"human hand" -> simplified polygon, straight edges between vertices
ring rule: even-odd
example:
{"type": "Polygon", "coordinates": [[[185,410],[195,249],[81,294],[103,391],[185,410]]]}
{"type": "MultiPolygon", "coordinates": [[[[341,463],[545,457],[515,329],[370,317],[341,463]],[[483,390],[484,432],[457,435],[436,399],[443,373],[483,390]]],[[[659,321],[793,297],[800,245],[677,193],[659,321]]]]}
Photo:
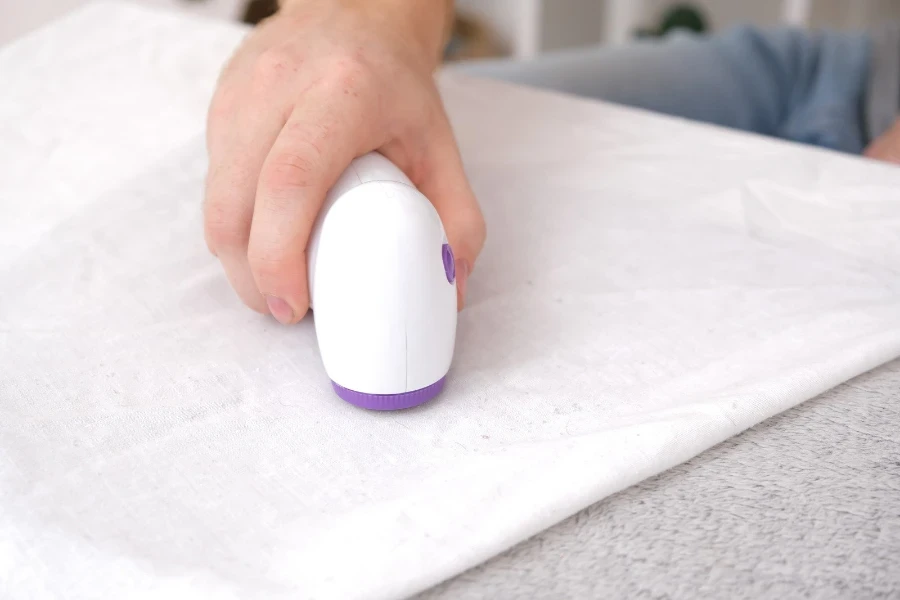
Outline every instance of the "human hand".
{"type": "Polygon", "coordinates": [[[452,3],[447,0],[286,0],[280,12],[253,30],[224,70],[209,110],[207,140],[209,163],[204,211],[205,237],[211,252],[218,257],[233,288],[246,305],[288,324],[299,321],[308,310],[306,250],[309,233],[328,190],[353,158],[377,149],[395,163],[436,207],[457,260],[458,305],[462,307],[467,279],[486,238],[482,214],[466,178],[456,143],[433,79],[452,3]]]}
{"type": "Polygon", "coordinates": [[[865,156],[878,160],[894,163],[900,165],[900,118],[898,118],[890,129],[872,142],[865,150],[865,156]]]}

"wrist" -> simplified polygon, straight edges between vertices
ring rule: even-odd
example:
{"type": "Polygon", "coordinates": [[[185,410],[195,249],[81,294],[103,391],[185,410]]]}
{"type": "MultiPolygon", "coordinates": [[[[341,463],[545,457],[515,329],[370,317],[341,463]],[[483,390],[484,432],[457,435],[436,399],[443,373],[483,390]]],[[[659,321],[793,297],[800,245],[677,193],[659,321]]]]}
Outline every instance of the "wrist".
{"type": "Polygon", "coordinates": [[[411,48],[419,57],[426,60],[430,69],[436,68],[442,60],[444,48],[449,40],[452,29],[454,0],[278,0],[281,11],[287,13],[298,10],[315,9],[348,9],[363,15],[366,21],[374,26],[384,28],[385,32],[411,48]]]}

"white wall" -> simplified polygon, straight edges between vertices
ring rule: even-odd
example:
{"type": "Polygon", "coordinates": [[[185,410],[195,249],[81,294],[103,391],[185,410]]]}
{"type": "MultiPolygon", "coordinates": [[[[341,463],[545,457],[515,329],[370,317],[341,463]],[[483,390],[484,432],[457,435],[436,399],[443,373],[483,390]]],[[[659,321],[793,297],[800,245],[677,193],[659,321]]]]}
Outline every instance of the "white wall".
{"type": "Polygon", "coordinates": [[[567,47],[595,44],[601,40],[605,6],[603,0],[544,0],[541,13],[542,22],[540,40],[540,48],[544,51],[567,47]]]}
{"type": "Polygon", "coordinates": [[[813,25],[834,25],[852,28],[859,28],[868,27],[889,20],[900,21],[900,2],[893,0],[819,0],[813,3],[813,25]]]}
{"type": "MultiPolygon", "coordinates": [[[[807,0],[812,7],[810,23],[812,27],[845,28],[858,29],[868,27],[889,19],[900,20],[900,0],[807,0]]],[[[719,29],[739,23],[748,22],[763,25],[774,25],[781,22],[785,0],[688,0],[705,10],[714,29],[719,29]]],[[[652,22],[661,14],[664,8],[677,3],[673,0],[634,0],[646,4],[646,23],[652,22]]]]}
{"type": "Polygon", "coordinates": [[[540,50],[540,28],[542,20],[540,15],[542,0],[456,0],[455,4],[458,11],[483,18],[500,38],[514,57],[525,58],[533,55],[540,50]]]}
{"type": "MultiPolygon", "coordinates": [[[[880,22],[886,19],[900,19],[900,3],[895,0],[809,0],[812,7],[811,16],[811,25],[815,27],[856,28],[866,27],[880,22]]],[[[706,9],[714,28],[726,27],[739,22],[748,22],[771,25],[781,22],[783,0],[689,0],[706,9]]],[[[664,7],[676,3],[670,0],[645,0],[653,15],[658,15],[664,7]]]]}

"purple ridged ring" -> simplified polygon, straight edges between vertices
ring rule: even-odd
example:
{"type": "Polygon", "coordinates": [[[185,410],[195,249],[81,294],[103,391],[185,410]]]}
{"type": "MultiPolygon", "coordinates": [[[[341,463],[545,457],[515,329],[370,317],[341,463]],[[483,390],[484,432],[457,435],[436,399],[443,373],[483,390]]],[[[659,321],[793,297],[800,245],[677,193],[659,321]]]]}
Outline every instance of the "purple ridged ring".
{"type": "Polygon", "coordinates": [[[442,390],[446,380],[446,375],[433,384],[417,390],[395,394],[371,394],[354,391],[343,387],[332,381],[332,385],[337,395],[344,400],[358,407],[371,410],[400,410],[420,405],[437,396],[442,390]]]}

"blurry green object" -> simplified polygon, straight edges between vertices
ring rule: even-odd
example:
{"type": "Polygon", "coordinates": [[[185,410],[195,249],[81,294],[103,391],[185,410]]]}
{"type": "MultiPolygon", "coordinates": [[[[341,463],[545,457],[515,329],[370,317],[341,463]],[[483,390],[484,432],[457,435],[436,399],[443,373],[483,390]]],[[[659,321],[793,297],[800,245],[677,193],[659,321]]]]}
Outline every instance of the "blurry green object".
{"type": "Polygon", "coordinates": [[[678,4],[668,9],[663,15],[659,24],[656,28],[637,31],[637,37],[662,37],[675,30],[683,30],[698,33],[706,33],[709,29],[707,20],[703,12],[696,6],[689,4],[678,4]]]}

